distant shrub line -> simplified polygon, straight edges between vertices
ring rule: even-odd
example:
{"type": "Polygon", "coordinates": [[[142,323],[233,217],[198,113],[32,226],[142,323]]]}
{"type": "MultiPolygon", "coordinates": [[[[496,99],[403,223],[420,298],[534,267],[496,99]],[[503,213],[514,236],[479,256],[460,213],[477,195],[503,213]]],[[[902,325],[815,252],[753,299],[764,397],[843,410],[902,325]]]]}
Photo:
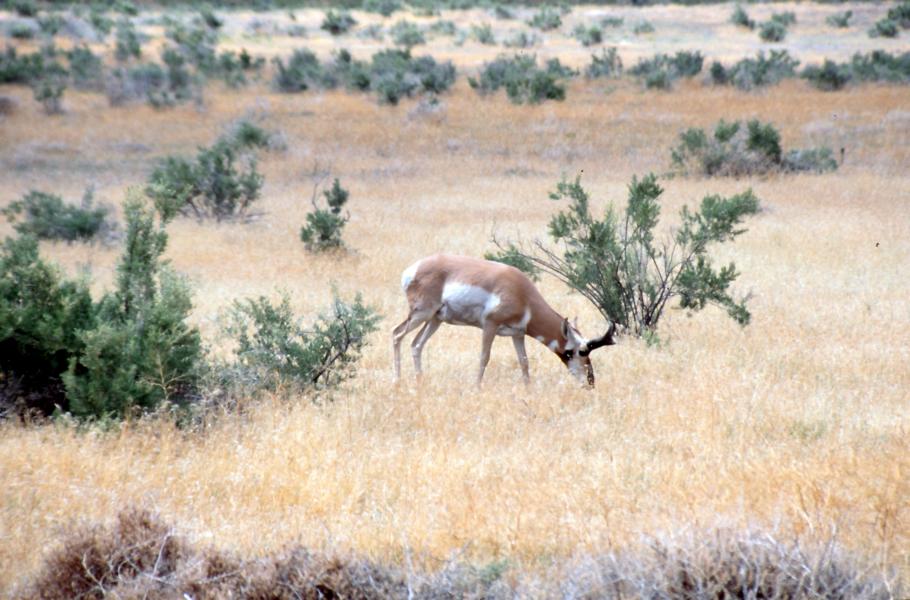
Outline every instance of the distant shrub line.
{"type": "Polygon", "coordinates": [[[260,557],[245,557],[211,548],[198,548],[150,510],[123,510],[110,525],[72,528],[46,557],[39,572],[25,584],[22,597],[59,598],[86,597],[223,598],[370,598],[402,599],[483,598],[494,600],[521,597],[554,597],[621,599],[646,596],[658,598],[849,598],[857,600],[883,600],[901,595],[901,583],[880,574],[832,539],[816,545],[781,539],[767,532],[718,529],[683,539],[654,539],[644,546],[613,553],[580,555],[555,566],[542,576],[516,570],[506,559],[479,566],[454,561],[431,573],[354,556],[317,553],[297,545],[260,557]]]}

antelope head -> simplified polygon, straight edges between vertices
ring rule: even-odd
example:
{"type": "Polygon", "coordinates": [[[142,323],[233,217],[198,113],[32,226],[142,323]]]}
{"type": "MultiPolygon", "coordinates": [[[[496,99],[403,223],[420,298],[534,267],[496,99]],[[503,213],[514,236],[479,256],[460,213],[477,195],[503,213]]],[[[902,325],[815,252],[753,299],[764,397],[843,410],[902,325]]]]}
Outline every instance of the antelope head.
{"type": "Polygon", "coordinates": [[[582,336],[576,327],[571,324],[568,319],[564,319],[561,333],[565,340],[563,348],[558,356],[577,380],[583,383],[586,376],[587,385],[591,387],[595,386],[595,376],[592,363],[589,356],[592,351],[603,346],[614,345],[615,322],[611,322],[606,334],[598,338],[587,340],[582,336]]]}

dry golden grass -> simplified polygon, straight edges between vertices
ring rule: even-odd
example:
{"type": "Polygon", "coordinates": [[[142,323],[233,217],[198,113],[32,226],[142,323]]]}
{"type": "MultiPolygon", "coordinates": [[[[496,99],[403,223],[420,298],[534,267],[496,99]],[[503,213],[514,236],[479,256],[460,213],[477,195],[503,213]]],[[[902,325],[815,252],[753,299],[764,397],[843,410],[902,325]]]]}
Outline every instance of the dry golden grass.
{"type": "MultiPolygon", "coordinates": [[[[214,344],[218,314],[235,298],[286,289],[300,313],[310,314],[326,306],[333,284],[346,296],[358,290],[386,317],[355,378],[330,404],[315,406],[306,398],[249,403],[243,416],[227,415],[203,436],[161,422],[139,422],[112,433],[4,423],[0,431],[0,588],[10,589],[32,575],[63,527],[74,521],[107,520],[131,504],[154,508],[192,540],[246,553],[267,552],[294,541],[316,549],[346,549],[384,560],[410,559],[431,566],[454,555],[473,562],[503,557],[530,569],[577,553],[622,547],[642,535],[718,525],[761,526],[815,540],[831,535],[875,561],[910,576],[910,285],[910,113],[908,88],[865,86],[826,95],[795,81],[755,94],[685,85],[670,93],[642,92],[632,85],[573,84],[565,103],[516,108],[501,97],[480,100],[462,80],[434,113],[411,101],[396,107],[377,106],[371,98],[334,92],[285,97],[260,88],[234,93],[209,88],[204,109],[109,108],[99,95],[67,93],[65,116],[44,118],[24,89],[3,89],[19,100],[20,111],[2,121],[0,205],[36,187],[75,198],[91,182],[101,199],[118,204],[129,186],[142,184],[156,157],[210,143],[230,122],[250,113],[287,137],[287,152],[264,155],[263,215],[251,224],[174,223],[168,256],[195,288],[194,321],[214,344]],[[387,333],[406,313],[398,275],[415,258],[438,251],[481,255],[491,234],[539,236],[557,206],[545,197],[561,174],[584,170],[584,183],[599,201],[621,202],[631,174],[667,168],[669,148],[681,128],[752,116],[775,122],[787,147],[823,144],[846,149],[846,163],[835,174],[739,180],[666,180],[665,216],[705,195],[754,188],[766,209],[720,260],[735,260],[742,273],[737,288],[752,293],[753,324],[742,330],[715,309],[691,318],[674,310],[662,325],[666,346],[654,350],[630,339],[595,356],[597,391],[578,390],[543,347],[529,347],[534,383],[523,388],[510,344],[497,342],[483,391],[470,388],[480,343],[478,330],[444,327],[425,350],[426,383],[392,388],[387,333]],[[329,166],[351,192],[348,256],[318,257],[306,254],[298,237],[312,187],[307,173],[316,161],[329,166]]],[[[110,285],[118,248],[47,244],[42,252],[71,272],[90,269],[97,291],[110,285]]],[[[551,279],[540,286],[557,311],[579,316],[583,332],[603,328],[592,308],[551,279]]],[[[828,7],[796,6],[808,14],[825,14],[828,7]]],[[[730,12],[730,6],[689,10],[730,12]]]]}

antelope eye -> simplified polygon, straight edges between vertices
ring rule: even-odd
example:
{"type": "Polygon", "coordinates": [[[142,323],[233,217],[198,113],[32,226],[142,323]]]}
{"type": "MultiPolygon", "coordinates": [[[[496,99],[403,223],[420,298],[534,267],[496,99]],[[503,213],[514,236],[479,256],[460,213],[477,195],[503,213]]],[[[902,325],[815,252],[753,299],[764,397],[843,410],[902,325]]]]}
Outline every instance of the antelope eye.
{"type": "Polygon", "coordinates": [[[573,356],[573,352],[571,351],[565,351],[563,355],[566,360],[570,360],[573,356]]]}

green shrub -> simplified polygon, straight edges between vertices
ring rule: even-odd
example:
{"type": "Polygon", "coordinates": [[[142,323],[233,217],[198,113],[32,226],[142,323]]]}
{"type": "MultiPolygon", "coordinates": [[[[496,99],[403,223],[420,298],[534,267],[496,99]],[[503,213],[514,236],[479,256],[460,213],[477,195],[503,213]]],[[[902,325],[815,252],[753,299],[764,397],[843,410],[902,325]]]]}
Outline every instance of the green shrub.
{"type": "Polygon", "coordinates": [[[273,61],[277,70],[274,80],[275,87],[280,91],[288,93],[295,93],[305,91],[312,88],[318,89],[328,87],[334,87],[335,81],[330,75],[326,73],[315,54],[308,49],[298,49],[293,52],[286,67],[282,59],[275,57],[273,61]]]}
{"type": "Polygon", "coordinates": [[[728,198],[714,195],[705,197],[697,211],[692,211],[685,205],[680,212],[681,224],[671,240],[659,244],[655,238],[655,229],[659,221],[661,188],[652,173],[639,180],[634,177],[629,187],[628,204],[621,218],[610,205],[599,221],[590,212],[590,198],[577,177],[574,182],[563,180],[549,196],[556,201],[569,200],[569,209],[558,213],[550,220],[548,232],[556,246],[552,248],[539,244],[535,252],[517,252],[537,267],[555,276],[590,301],[605,318],[646,339],[654,339],[660,319],[671,300],[678,297],[680,308],[695,312],[710,304],[723,308],[738,324],[745,325],[751,320],[745,299],[735,300],[729,289],[739,274],[733,264],[716,269],[708,253],[712,246],[733,239],[747,230],[740,227],[743,220],[759,211],[759,201],[750,190],[728,198]]]}
{"type": "Polygon", "coordinates": [[[493,61],[484,65],[478,79],[470,78],[468,83],[481,94],[495,93],[501,87],[505,89],[510,100],[515,104],[528,103],[535,104],[548,100],[563,100],[565,96],[565,88],[561,81],[571,75],[572,71],[561,65],[557,59],[551,59],[543,70],[536,65],[536,56],[516,55],[512,57],[500,56],[493,61]]]}
{"type": "Polygon", "coordinates": [[[653,33],[655,31],[654,27],[650,22],[642,20],[636,24],[633,28],[633,33],[636,35],[640,35],[653,33]]]}
{"type": "Polygon", "coordinates": [[[183,402],[191,399],[198,379],[202,352],[199,331],[185,323],[192,307],[186,284],[161,261],[168,239],[163,227],[155,224],[154,212],[138,200],[132,199],[125,204],[126,234],[124,253],[118,264],[116,289],[104,295],[95,309],[97,323],[93,328],[82,330],[78,335],[84,349],[70,361],[69,369],[63,376],[70,412],[77,417],[92,419],[125,418],[137,412],[153,411],[163,402],[183,402]]]}
{"type": "Polygon", "coordinates": [[[541,269],[513,243],[510,243],[498,252],[485,252],[484,259],[497,262],[515,267],[526,274],[533,281],[539,281],[541,272],[541,269]]]}
{"type": "Polygon", "coordinates": [[[787,33],[787,27],[778,21],[770,20],[760,24],[759,29],[759,35],[762,40],[766,42],[779,42],[783,41],[787,33]]]}
{"type": "Polygon", "coordinates": [[[169,107],[199,97],[200,88],[197,80],[189,70],[186,59],[179,52],[172,48],[166,48],[162,56],[165,67],[152,63],[142,63],[130,66],[123,66],[113,69],[105,84],[105,91],[111,105],[115,106],[142,99],[157,108],[169,107]]]}
{"type": "Polygon", "coordinates": [[[904,0],[890,8],[887,13],[887,19],[896,22],[902,29],[910,29],[910,1],[904,0]]]}
{"type": "Polygon", "coordinates": [[[411,49],[414,46],[427,43],[425,38],[417,25],[409,21],[399,21],[390,28],[390,32],[394,43],[407,49],[411,49]]]}
{"type": "Polygon", "coordinates": [[[899,30],[897,22],[888,18],[878,20],[868,32],[869,37],[881,37],[892,38],[897,37],[899,30]]]}
{"type": "Polygon", "coordinates": [[[573,31],[573,35],[583,46],[588,47],[602,43],[603,37],[603,32],[601,28],[596,26],[586,26],[579,24],[573,31]]]}
{"type": "Polygon", "coordinates": [[[848,65],[839,65],[828,59],[826,59],[821,67],[815,66],[808,66],[801,72],[801,77],[808,80],[812,85],[818,89],[825,91],[833,91],[840,90],[848,84],[851,78],[851,74],[848,65]]]}
{"type": "Polygon", "coordinates": [[[604,28],[618,28],[622,26],[625,20],[621,17],[605,17],[600,20],[600,25],[604,28]]]}
{"type": "Polygon", "coordinates": [[[201,22],[207,27],[214,30],[219,29],[223,26],[224,22],[223,19],[218,16],[210,6],[202,6],[199,11],[199,17],[201,22]]]}
{"type": "Polygon", "coordinates": [[[817,148],[791,151],[784,155],[780,143],[780,135],[773,125],[755,120],[749,121],[744,128],[740,121],[728,122],[721,120],[716,124],[713,136],[709,137],[701,128],[690,128],[679,135],[680,142],[671,152],[673,168],[680,173],[692,173],[707,176],[740,176],[767,173],[773,171],[810,171],[821,172],[837,169],[829,148],[817,148]]]}
{"type": "Polygon", "coordinates": [[[845,28],[849,27],[849,22],[853,14],[851,10],[848,10],[842,13],[837,13],[830,15],[826,19],[826,23],[831,26],[837,28],[845,28]]]}
{"type": "Polygon", "coordinates": [[[126,19],[121,19],[117,24],[116,32],[115,57],[118,62],[124,62],[131,59],[137,59],[141,57],[141,44],[139,40],[138,34],[130,21],[126,19]]]}
{"type": "Polygon", "coordinates": [[[0,409],[21,412],[35,411],[44,415],[50,415],[58,405],[64,411],[68,406],[61,374],[67,369],[71,358],[79,354],[83,347],[79,332],[94,327],[94,316],[91,297],[86,282],[65,280],[59,272],[40,259],[37,240],[30,235],[17,238],[7,238],[0,249],[0,356],[5,357],[0,363],[0,409]]]}
{"type": "Polygon", "coordinates": [[[585,76],[589,78],[598,78],[602,77],[611,78],[615,78],[621,76],[623,69],[622,61],[615,47],[607,49],[602,49],[600,55],[592,55],[591,62],[587,67],[585,71],[585,76]]]}
{"type": "Polygon", "coordinates": [[[788,27],[796,23],[796,17],[794,12],[790,11],[787,11],[782,13],[773,13],[769,20],[779,23],[785,27],[788,27]]]}
{"type": "Polygon", "coordinates": [[[504,46],[511,48],[528,48],[536,45],[540,43],[540,37],[533,33],[529,33],[524,31],[518,31],[510,38],[504,41],[504,46]]]}
{"type": "Polygon", "coordinates": [[[29,82],[31,86],[35,100],[42,104],[46,114],[58,114],[62,112],[62,99],[68,82],[69,74],[67,70],[55,60],[45,64],[40,74],[29,82]]]}
{"type": "Polygon", "coordinates": [[[437,20],[429,28],[430,32],[436,35],[453,36],[457,33],[457,28],[454,22],[450,20],[437,20]]]}
{"type": "Polygon", "coordinates": [[[550,7],[544,6],[534,14],[532,18],[528,21],[528,25],[544,31],[554,30],[560,27],[562,23],[561,17],[557,11],[550,7]]]}
{"type": "Polygon", "coordinates": [[[784,78],[794,77],[799,61],[791,57],[786,50],[771,50],[767,56],[764,52],[759,52],[755,59],[747,58],[739,61],[729,68],[725,68],[721,63],[715,61],[712,65],[710,71],[711,78],[714,84],[721,85],[731,84],[743,90],[749,90],[777,83],[784,78]]]}
{"type": "Polygon", "coordinates": [[[807,172],[822,173],[836,170],[838,166],[831,149],[827,147],[819,147],[815,148],[791,150],[782,158],[782,168],[787,171],[796,172],[807,172]]]}
{"type": "Polygon", "coordinates": [[[341,237],[344,226],[349,221],[349,216],[341,214],[344,205],[348,201],[349,192],[340,186],[339,180],[335,177],[333,185],[330,189],[323,191],[323,194],[327,208],[325,209],[319,207],[316,202],[316,190],[312,198],[313,212],[306,214],[306,225],[301,228],[300,236],[307,250],[311,252],[319,252],[341,248],[344,244],[341,237]]]}
{"type": "Polygon", "coordinates": [[[647,88],[669,89],[674,81],[682,77],[691,78],[698,74],[703,67],[704,57],[700,52],[679,51],[673,57],[663,54],[658,54],[649,59],[642,59],[628,72],[641,80],[647,88]]]}
{"type": "Polygon", "coordinates": [[[492,28],[489,23],[483,23],[485,24],[471,26],[471,37],[480,44],[489,45],[495,45],[496,43],[492,28]]]}
{"type": "Polygon", "coordinates": [[[89,22],[95,30],[99,37],[103,39],[111,32],[114,26],[114,22],[111,18],[107,16],[106,12],[95,5],[93,5],[89,14],[89,22]]]}
{"type": "Polygon", "coordinates": [[[218,221],[244,217],[249,208],[260,196],[263,177],[257,172],[255,158],[235,139],[221,139],[209,148],[199,148],[195,162],[182,157],[170,156],[161,161],[149,178],[146,191],[164,220],[169,220],[177,215],[193,216],[200,220],[213,218],[218,221]],[[241,169],[236,166],[237,161],[243,164],[241,169]]]}
{"type": "Polygon", "coordinates": [[[910,82],[910,51],[899,55],[894,55],[881,50],[875,50],[864,55],[857,53],[851,58],[850,67],[850,72],[853,79],[861,81],[884,81],[900,83],[910,82]]]}
{"type": "Polygon", "coordinates": [[[320,28],[335,36],[341,35],[347,33],[357,22],[348,12],[339,12],[337,13],[333,10],[329,10],[325,15],[320,28]]]}
{"type": "Polygon", "coordinates": [[[40,77],[44,69],[44,58],[41,53],[35,53],[19,55],[14,47],[8,45],[5,50],[0,56],[0,84],[5,83],[13,83],[26,84],[40,77]]]}
{"type": "Polygon", "coordinates": [[[103,86],[104,73],[102,59],[93,53],[87,45],[74,47],[66,53],[69,64],[69,71],[74,86],[80,89],[98,89],[103,86]]]}
{"type": "Polygon", "coordinates": [[[8,33],[12,38],[20,40],[27,40],[32,39],[35,35],[35,29],[27,23],[15,23],[9,27],[8,33]]]}
{"type": "Polygon", "coordinates": [[[408,50],[389,49],[374,54],[369,67],[369,89],[378,95],[380,102],[396,105],[400,99],[422,93],[437,95],[449,89],[455,80],[455,69],[451,62],[438,63],[430,56],[413,58],[408,50]]]}
{"type": "Polygon", "coordinates": [[[9,4],[16,14],[22,17],[34,17],[38,15],[38,8],[37,3],[33,0],[12,0],[9,4]]]}
{"type": "Polygon", "coordinates": [[[402,10],[402,3],[398,0],[363,0],[361,6],[362,10],[380,14],[385,17],[388,17],[396,11],[402,10]]]}
{"type": "Polygon", "coordinates": [[[756,25],[754,20],[750,18],[746,12],[739,3],[735,7],[730,20],[733,24],[750,29],[750,30],[754,29],[756,25]]]}
{"type": "Polygon", "coordinates": [[[54,37],[62,28],[64,24],[64,19],[60,16],[56,14],[49,14],[38,17],[37,22],[40,30],[45,36],[54,37]]]}
{"type": "Polygon", "coordinates": [[[379,319],[373,309],[363,304],[361,297],[357,295],[352,303],[347,303],[335,296],[330,313],[319,315],[314,323],[308,327],[303,327],[293,313],[286,295],[277,306],[264,297],[235,302],[224,331],[237,342],[236,361],[220,369],[224,375],[223,386],[236,389],[243,393],[254,393],[261,390],[281,391],[288,394],[310,389],[320,390],[334,387],[354,375],[355,364],[367,342],[367,336],[375,330],[379,319]]]}
{"type": "Polygon", "coordinates": [[[500,4],[495,4],[493,9],[494,15],[497,19],[506,20],[511,20],[515,18],[514,13],[507,7],[500,4]]]}
{"type": "Polygon", "coordinates": [[[20,234],[33,236],[38,239],[61,240],[69,242],[78,241],[88,241],[100,236],[113,229],[113,224],[107,220],[110,210],[104,205],[95,205],[91,187],[85,193],[79,206],[64,203],[61,197],[55,195],[33,190],[1,211],[6,218],[15,223],[15,230],[20,234]]]}

